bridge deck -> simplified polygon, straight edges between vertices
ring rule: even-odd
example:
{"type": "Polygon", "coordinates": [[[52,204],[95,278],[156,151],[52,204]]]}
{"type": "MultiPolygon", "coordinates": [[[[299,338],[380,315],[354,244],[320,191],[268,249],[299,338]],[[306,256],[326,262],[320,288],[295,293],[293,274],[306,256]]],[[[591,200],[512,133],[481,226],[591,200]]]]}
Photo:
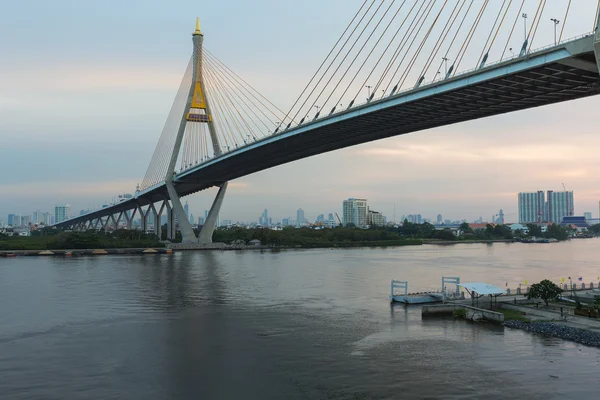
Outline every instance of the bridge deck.
{"type": "MultiPolygon", "coordinates": [[[[456,123],[594,95],[600,93],[599,74],[594,52],[594,37],[590,35],[576,40],[443,80],[341,112],[285,131],[231,152],[175,176],[176,191],[183,196],[256,172],[296,160],[366,142],[456,123]]],[[[71,224],[149,204],[165,197],[166,191],[163,184],[143,192],[136,198],[65,222],[60,225],[71,224]]]]}

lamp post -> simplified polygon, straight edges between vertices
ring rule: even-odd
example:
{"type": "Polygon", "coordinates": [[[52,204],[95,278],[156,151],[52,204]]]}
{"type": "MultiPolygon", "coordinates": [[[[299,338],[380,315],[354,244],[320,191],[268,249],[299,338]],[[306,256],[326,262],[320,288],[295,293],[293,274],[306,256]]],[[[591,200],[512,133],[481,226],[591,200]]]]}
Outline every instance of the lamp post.
{"type": "Polygon", "coordinates": [[[560,22],[560,21],[554,18],[549,19],[553,22],[554,28],[554,43],[556,46],[557,42],[557,26],[560,22]]]}
{"type": "Polygon", "coordinates": [[[368,98],[366,99],[370,98],[370,91],[372,87],[371,85],[366,85],[368,86],[364,86],[368,89],[368,98]]]}
{"type": "Polygon", "coordinates": [[[444,61],[445,69],[445,74],[444,76],[448,75],[447,74],[447,62],[450,60],[446,57],[443,57],[442,60],[444,61]]]}
{"type": "Polygon", "coordinates": [[[524,41],[527,40],[527,30],[526,23],[527,17],[528,17],[526,13],[522,13],[522,17],[524,21],[524,41]]]}
{"type": "Polygon", "coordinates": [[[573,297],[574,294],[572,280],[570,276],[568,278],[570,282],[570,286],[571,296],[573,297]]]}

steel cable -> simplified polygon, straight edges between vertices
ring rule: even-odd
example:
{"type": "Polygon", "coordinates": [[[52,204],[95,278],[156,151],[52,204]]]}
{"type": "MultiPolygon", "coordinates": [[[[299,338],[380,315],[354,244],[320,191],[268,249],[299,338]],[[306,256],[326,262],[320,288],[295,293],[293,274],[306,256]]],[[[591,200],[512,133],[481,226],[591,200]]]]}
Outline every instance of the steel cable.
{"type": "MultiPolygon", "coordinates": [[[[476,67],[479,66],[485,54],[487,49],[488,54],[491,49],[492,44],[493,46],[493,39],[489,49],[486,48],[493,34],[501,14],[504,9],[504,5],[505,5],[507,0],[503,0],[503,2],[496,18],[484,45],[481,53],[476,64],[476,67]]],[[[494,40],[498,32],[501,27],[502,23],[501,22],[496,31],[494,35],[494,40]]],[[[507,15],[505,11],[504,16],[507,15]]],[[[505,10],[508,11],[508,8],[505,10]]],[[[509,2],[509,6],[510,8],[510,4],[509,2]]]]}
{"type": "MultiPolygon", "coordinates": [[[[452,11],[437,40],[431,53],[426,62],[424,67],[418,77],[424,77],[427,73],[430,67],[442,46],[446,38],[464,5],[466,1],[458,1],[452,11]],[[463,4],[459,7],[458,9],[459,4],[463,4]]],[[[434,77],[434,81],[440,71],[439,68],[434,77]]]]}
{"type": "MultiPolygon", "coordinates": [[[[347,32],[350,27],[354,22],[364,7],[368,0],[365,0],[360,8],[354,16],[350,23],[347,26],[337,41],[321,64],[306,86],[305,87],[288,112],[283,114],[286,114],[282,120],[282,124],[279,124],[278,130],[284,122],[302,97],[317,75],[326,62],[342,39],[347,32]]],[[[371,5],[372,6],[374,4],[374,0],[371,5]]]]}
{"type": "MultiPolygon", "coordinates": [[[[373,0],[350,34],[346,39],[344,43],[332,60],[315,85],[302,104],[292,119],[294,121],[304,108],[304,107],[329,71],[346,45],[354,34],[377,0],[373,0]]],[[[286,119],[293,110],[293,108],[286,114],[286,119]]],[[[312,110],[312,106],[307,112],[307,114],[312,110]]]]}
{"type": "Polygon", "coordinates": [[[485,1],[474,23],[471,28],[463,45],[459,51],[460,57],[457,56],[457,61],[455,64],[455,68],[453,74],[456,74],[457,71],[471,41],[486,9],[488,4],[489,4],[489,0],[485,0],[485,1]],[[460,53],[464,46],[464,52],[460,53]]]}
{"type": "MultiPolygon", "coordinates": [[[[398,87],[402,88],[412,69],[425,44],[428,39],[431,32],[435,26],[440,16],[448,1],[449,0],[445,0],[439,12],[435,18],[431,26],[425,35],[412,58],[403,74],[401,75],[401,79],[398,87]]],[[[434,0],[434,3],[430,10],[431,11],[434,7],[436,2],[434,0]]]]}
{"type": "MultiPolygon", "coordinates": [[[[371,16],[346,54],[342,59],[340,63],[317,96],[310,107],[309,106],[308,112],[313,109],[316,105],[321,96],[325,91],[345,61],[361,38],[364,33],[371,23],[383,5],[384,4],[383,0],[376,9],[372,16],[371,16]]],[[[314,118],[317,118],[320,112],[319,110],[314,118]]],[[[298,113],[294,116],[294,120],[297,117],[298,113]]],[[[356,60],[356,56],[352,62],[352,63],[356,60]]],[[[322,109],[322,107],[316,106],[322,109]]]]}
{"type": "Polygon", "coordinates": [[[512,37],[515,28],[522,11],[525,1],[526,0],[522,0],[522,2],[518,12],[517,13],[516,17],[511,30],[504,48],[502,54],[500,58],[502,60],[504,57],[504,55],[512,37]]]}
{"type": "MultiPolygon", "coordinates": [[[[435,0],[430,0],[427,4],[423,13],[419,18],[408,38],[412,37],[412,40],[408,46],[402,58],[398,64],[389,82],[384,91],[387,92],[392,83],[395,79],[395,77],[403,63],[409,53],[411,48],[419,34],[433,6],[435,0]],[[418,28],[416,32],[415,31],[418,25],[418,28]],[[414,36],[411,34],[415,33],[414,36]]],[[[392,92],[396,92],[393,89],[392,92]]],[[[407,40],[405,44],[409,41],[407,40]]],[[[398,85],[395,86],[398,88],[398,85]]]]}
{"type": "MultiPolygon", "coordinates": [[[[560,43],[562,39],[563,34],[570,8],[572,0],[569,0],[565,14],[564,18],[563,19],[563,23],[561,29],[560,35],[558,41],[558,43],[560,43]]],[[[599,4],[600,6],[600,2],[599,0],[599,4]]]]}
{"type": "MultiPolygon", "coordinates": [[[[365,41],[352,61],[327,98],[323,103],[322,107],[326,107],[329,101],[359,56],[373,35],[377,30],[379,26],[395,2],[395,0],[392,0],[382,16],[377,23],[370,34],[365,41]]],[[[375,48],[397,15],[400,10],[399,8],[396,13],[383,32],[359,68],[354,77],[350,82],[349,86],[353,83],[356,77],[360,72],[362,68],[369,58],[375,48]]],[[[331,111],[333,112],[339,103],[339,100],[331,111]]],[[[342,95],[342,97],[346,94],[347,88],[342,95]]]]}
{"type": "Polygon", "coordinates": [[[535,25],[535,29],[533,33],[533,35],[530,42],[529,43],[529,50],[530,52],[537,32],[538,27],[543,15],[544,9],[545,11],[546,0],[543,0],[542,7],[538,17],[537,22],[535,25]]]}
{"type": "MultiPolygon", "coordinates": [[[[421,2],[421,6],[420,6],[399,43],[393,54],[380,77],[375,87],[374,91],[376,92],[393,66],[393,65],[403,48],[403,46],[408,40],[408,35],[417,19],[421,10],[425,3],[426,2],[421,2]]],[[[399,28],[396,34],[400,31],[411,14],[415,6],[420,2],[415,2],[409,11],[399,28]]],[[[358,92],[354,98],[354,101],[358,96],[360,92],[358,92]]]]}

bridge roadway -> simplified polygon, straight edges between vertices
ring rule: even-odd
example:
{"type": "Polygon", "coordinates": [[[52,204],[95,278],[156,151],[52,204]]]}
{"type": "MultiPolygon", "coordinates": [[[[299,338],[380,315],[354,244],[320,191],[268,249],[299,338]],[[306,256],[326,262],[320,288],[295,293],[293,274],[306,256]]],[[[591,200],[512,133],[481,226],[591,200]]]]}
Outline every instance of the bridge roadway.
{"type": "MultiPolygon", "coordinates": [[[[600,94],[600,77],[594,47],[594,35],[590,34],[583,37],[470,71],[465,72],[387,97],[305,123],[235,150],[175,175],[174,184],[178,195],[185,196],[243,176],[293,161],[342,148],[385,138],[456,123],[600,94]]],[[[54,225],[58,227],[68,227],[93,219],[104,217],[162,201],[168,197],[164,183],[139,192],[135,198],[54,225]]]]}

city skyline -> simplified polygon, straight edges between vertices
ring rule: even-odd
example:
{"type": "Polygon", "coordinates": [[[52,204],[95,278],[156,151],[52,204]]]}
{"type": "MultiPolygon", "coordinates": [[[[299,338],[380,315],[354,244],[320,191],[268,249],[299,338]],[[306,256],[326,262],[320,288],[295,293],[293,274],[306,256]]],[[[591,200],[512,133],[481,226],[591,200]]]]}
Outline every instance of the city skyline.
{"type": "MultiPolygon", "coordinates": [[[[0,170],[5,171],[0,180],[0,215],[29,214],[47,204],[70,203],[73,210],[95,208],[120,193],[132,193],[143,176],[189,54],[190,35],[194,17],[157,2],[139,8],[134,1],[119,16],[100,11],[96,5],[58,1],[50,5],[39,1],[38,9],[49,16],[44,22],[44,36],[37,35],[38,21],[31,19],[28,5],[16,3],[9,5],[0,25],[0,44],[6,56],[0,83],[0,148],[4,149],[0,170]],[[32,92],[48,106],[37,111],[41,118],[29,119],[32,92]],[[48,65],[41,72],[33,61],[41,55],[48,65]],[[147,44],[138,33],[151,30],[154,39],[147,44]],[[30,80],[31,73],[40,74],[37,83],[30,80]],[[86,31],[85,37],[70,33],[86,31]],[[89,25],[106,28],[88,30],[89,25]]],[[[221,213],[231,220],[252,220],[265,205],[273,216],[291,214],[294,207],[309,210],[339,210],[339,199],[353,197],[377,199],[377,210],[387,216],[420,213],[433,219],[438,212],[446,218],[472,220],[498,209],[506,210],[506,220],[518,220],[514,194],[539,187],[560,191],[562,183],[577,194],[576,215],[597,211],[600,192],[593,177],[600,166],[594,148],[600,144],[592,116],[598,100],[590,98],[435,129],[369,143],[305,159],[232,181],[221,213]],[[565,163],[565,157],[576,162],[565,163]]],[[[332,1],[325,4],[310,0],[302,8],[271,1],[259,1],[260,7],[239,2],[207,2],[201,9],[192,2],[180,2],[200,14],[208,48],[281,107],[289,107],[361,3],[357,1],[332,1]],[[278,17],[294,13],[294,24],[256,11],[269,6],[278,17]],[[241,13],[223,21],[219,16],[235,3],[241,13]],[[265,51],[277,48],[277,55],[264,64],[265,51]],[[250,20],[256,35],[242,35],[250,20]]],[[[216,191],[212,189],[185,198],[194,210],[208,209],[216,191]]],[[[544,21],[540,26],[539,43],[551,43],[553,27],[544,21]]],[[[571,20],[587,20],[582,2],[573,5],[571,20]]],[[[565,38],[582,33],[578,26],[565,25],[565,38]]],[[[552,16],[554,4],[549,4],[547,13],[552,16]]]]}
{"type": "MultiPolygon", "coordinates": [[[[545,194],[561,197],[565,195],[569,196],[571,206],[574,198],[573,192],[536,191],[538,192],[518,193],[518,205],[519,211],[518,218],[505,220],[505,213],[501,208],[497,214],[492,214],[490,218],[482,216],[475,218],[449,218],[439,213],[430,215],[423,215],[419,213],[408,213],[400,212],[396,215],[396,210],[390,215],[370,209],[367,199],[349,198],[341,201],[338,218],[333,215],[339,212],[334,209],[327,211],[319,210],[315,211],[309,210],[307,215],[302,207],[295,211],[295,220],[292,212],[272,217],[267,206],[258,217],[246,219],[233,219],[227,216],[218,219],[224,222],[218,226],[237,224],[256,224],[264,226],[281,225],[292,225],[298,227],[326,221],[331,225],[337,225],[337,218],[341,219],[343,223],[356,223],[361,218],[362,223],[358,223],[359,228],[369,225],[382,225],[386,223],[401,223],[405,221],[420,224],[426,222],[439,225],[450,225],[462,222],[477,223],[545,223],[549,222],[560,223],[562,219],[558,214],[552,218],[548,212],[548,202],[545,194]],[[352,212],[354,204],[358,201],[362,206],[362,217],[355,215],[358,211],[352,212]],[[347,211],[346,204],[352,204],[347,211]],[[373,215],[377,220],[374,224],[373,215]],[[324,219],[327,213],[329,218],[324,219]]],[[[33,225],[41,223],[48,225],[65,216],[71,217],[84,214],[94,210],[88,209],[72,212],[69,204],[63,205],[55,204],[53,208],[54,212],[35,210],[29,213],[8,213],[5,219],[0,213],[0,227],[5,225],[14,226],[13,221],[26,221],[33,225]]],[[[184,206],[184,210],[192,225],[202,225],[208,213],[207,208],[203,212],[204,217],[195,218],[192,210],[187,201],[184,206]]],[[[595,219],[593,211],[583,211],[576,215],[585,216],[587,220],[595,219]]],[[[566,215],[570,214],[567,205],[562,204],[566,211],[561,213],[566,215]]],[[[149,215],[149,222],[153,223],[153,215],[149,215]]],[[[166,218],[163,214],[162,219],[166,218]]]]}

